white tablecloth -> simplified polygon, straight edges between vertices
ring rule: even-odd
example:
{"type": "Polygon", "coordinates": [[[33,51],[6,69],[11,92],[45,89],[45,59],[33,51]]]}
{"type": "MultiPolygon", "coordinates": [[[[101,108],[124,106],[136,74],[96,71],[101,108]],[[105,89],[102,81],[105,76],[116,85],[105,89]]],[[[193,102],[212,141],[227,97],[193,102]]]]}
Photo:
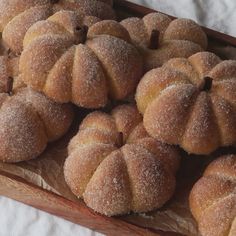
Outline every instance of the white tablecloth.
{"type": "MultiPolygon", "coordinates": [[[[101,235],[78,225],[73,224],[57,217],[48,214],[30,207],[6,198],[0,196],[0,220],[1,224],[0,231],[0,236],[72,236],[70,235],[96,236],[101,235]]],[[[132,1],[161,11],[173,15],[180,17],[190,18],[195,20],[202,25],[236,36],[236,26],[235,28],[236,20],[236,0],[155,0],[132,0],[132,1]]]]}

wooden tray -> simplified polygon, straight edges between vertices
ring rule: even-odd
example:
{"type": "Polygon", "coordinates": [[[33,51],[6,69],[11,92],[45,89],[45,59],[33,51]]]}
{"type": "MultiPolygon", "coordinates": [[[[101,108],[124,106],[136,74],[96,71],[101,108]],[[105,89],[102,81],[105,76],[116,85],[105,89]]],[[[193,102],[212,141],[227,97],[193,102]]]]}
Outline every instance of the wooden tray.
{"type": "MultiPolygon", "coordinates": [[[[128,223],[121,218],[117,217],[111,218],[97,214],[85,206],[83,202],[76,203],[46,190],[42,189],[37,186],[27,182],[23,179],[0,170],[0,194],[26,204],[73,222],[108,235],[149,235],[170,236],[178,235],[180,234],[159,231],[148,228],[140,227],[134,224],[128,223]]],[[[115,0],[115,7],[121,19],[126,16],[141,16],[155,11],[123,0],[115,0]]],[[[207,28],[204,28],[211,41],[225,45],[236,46],[236,38],[224,34],[207,28]]]]}

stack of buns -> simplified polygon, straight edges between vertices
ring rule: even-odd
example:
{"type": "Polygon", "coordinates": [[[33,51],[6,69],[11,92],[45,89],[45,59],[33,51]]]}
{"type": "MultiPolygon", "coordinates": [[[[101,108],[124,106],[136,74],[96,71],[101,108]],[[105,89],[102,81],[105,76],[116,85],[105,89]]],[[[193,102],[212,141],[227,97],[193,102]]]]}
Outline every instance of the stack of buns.
{"type": "Polygon", "coordinates": [[[17,0],[0,0],[0,32],[2,32],[3,43],[13,51],[14,53],[19,54],[22,52],[23,46],[23,41],[25,34],[30,27],[35,23],[41,20],[45,20],[56,12],[62,10],[72,10],[76,12],[81,15],[89,15],[103,19],[115,19],[115,14],[111,7],[113,1],[87,0],[72,0],[74,1],[66,0],[29,0],[25,1],[17,0]]]}
{"type": "MultiPolygon", "coordinates": [[[[0,27],[4,49],[0,59],[0,160],[10,162],[29,160],[40,155],[48,143],[62,137],[68,130],[74,118],[74,107],[71,103],[83,108],[94,109],[106,108],[107,112],[94,111],[87,115],[80,125],[78,133],[73,137],[68,146],[68,157],[65,162],[64,169],[65,180],[73,193],[95,211],[108,216],[126,214],[130,212],[146,212],[162,207],[174,194],[176,183],[175,176],[180,164],[179,147],[190,153],[208,155],[220,147],[236,144],[236,61],[223,61],[213,53],[203,51],[207,49],[207,38],[203,30],[193,21],[186,19],[173,20],[161,13],[153,13],[142,18],[128,18],[119,23],[115,19],[111,0],[42,0],[12,1],[0,0],[0,27]],[[128,104],[115,107],[115,103],[125,101],[137,104],[128,104]]],[[[203,236],[235,235],[235,204],[236,200],[235,187],[235,155],[231,155],[217,159],[209,166],[202,177],[195,185],[190,196],[191,211],[199,224],[199,228],[203,236]]]]}

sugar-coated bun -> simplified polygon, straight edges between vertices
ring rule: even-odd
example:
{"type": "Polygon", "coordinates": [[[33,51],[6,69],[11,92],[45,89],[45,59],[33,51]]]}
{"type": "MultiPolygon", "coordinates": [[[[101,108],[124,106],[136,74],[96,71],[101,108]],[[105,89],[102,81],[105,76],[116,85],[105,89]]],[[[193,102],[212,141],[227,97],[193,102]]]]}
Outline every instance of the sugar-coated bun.
{"type": "Polygon", "coordinates": [[[115,37],[120,38],[128,42],[131,42],[131,40],[130,36],[128,32],[121,24],[117,24],[117,22],[113,20],[102,20],[104,21],[100,21],[94,24],[89,28],[88,35],[89,38],[96,37],[94,36],[105,34],[110,35],[115,37]]]}
{"type": "Polygon", "coordinates": [[[24,40],[24,49],[20,58],[20,63],[19,68],[25,83],[34,89],[42,92],[56,101],[61,103],[72,102],[79,106],[87,108],[98,108],[106,105],[109,97],[115,100],[122,100],[134,92],[138,82],[142,75],[143,71],[143,65],[141,56],[134,46],[129,43],[130,39],[127,30],[117,22],[112,20],[107,20],[98,22],[91,26],[87,34],[83,21],[89,19],[79,17],[75,12],[69,11],[61,11],[48,18],[47,20],[38,22],[31,27],[26,34],[24,40]]]}
{"type": "Polygon", "coordinates": [[[115,17],[114,11],[113,11],[111,6],[112,2],[111,1],[87,0],[76,0],[72,1],[66,0],[60,0],[56,1],[50,0],[29,0],[25,1],[17,0],[0,0],[0,31],[2,34],[3,41],[15,54],[20,54],[23,49],[23,40],[26,33],[29,28],[35,23],[39,21],[44,20],[58,11],[65,10],[71,10],[76,12],[81,15],[87,15],[101,18],[102,19],[114,19],[115,17]]]}
{"type": "Polygon", "coordinates": [[[97,111],[89,114],[82,122],[78,133],[70,142],[68,148],[69,155],[65,162],[64,169],[64,173],[67,184],[75,195],[79,198],[83,198],[86,204],[95,211],[108,216],[126,214],[130,212],[146,212],[159,208],[171,198],[175,188],[175,174],[179,166],[180,158],[178,151],[174,146],[167,145],[159,142],[150,137],[145,130],[142,123],[142,118],[135,106],[129,105],[123,105],[115,108],[110,114],[97,111]]]}
{"type": "Polygon", "coordinates": [[[18,162],[35,158],[41,154],[45,148],[48,142],[54,141],[66,133],[72,123],[73,117],[73,110],[71,105],[67,104],[57,104],[43,95],[28,88],[22,88],[11,96],[5,93],[0,93],[0,144],[0,160],[6,162],[18,162]]]}
{"type": "Polygon", "coordinates": [[[52,7],[54,8],[54,12],[62,10],[68,10],[75,11],[75,10],[80,13],[90,16],[95,16],[101,19],[114,19],[116,18],[114,10],[112,9],[113,1],[111,0],[60,0],[52,7]]]}
{"type": "Polygon", "coordinates": [[[223,156],[217,159],[210,164],[205,171],[202,178],[200,178],[194,186],[191,192],[189,200],[190,202],[190,209],[198,224],[200,232],[202,236],[232,236],[236,235],[236,155],[226,155],[228,156],[223,156]]]}
{"type": "MultiPolygon", "coordinates": [[[[113,6],[113,0],[99,0],[97,1],[103,2],[111,6],[113,6]]],[[[77,1],[78,1],[79,0],[77,0],[77,1]]]]}
{"type": "Polygon", "coordinates": [[[148,133],[153,137],[163,142],[180,145],[185,150],[190,153],[199,154],[208,154],[222,146],[226,146],[235,145],[236,140],[236,61],[231,60],[221,61],[215,54],[208,52],[200,52],[188,58],[181,58],[171,59],[160,68],[154,69],[145,74],[138,85],[136,93],[136,98],[138,109],[144,116],[144,125],[148,133]]]}
{"type": "Polygon", "coordinates": [[[207,36],[198,24],[193,21],[189,19],[177,19],[172,21],[169,17],[163,14],[159,13],[150,13],[141,19],[136,17],[127,18],[120,23],[128,30],[132,40],[139,48],[144,57],[145,69],[147,71],[154,68],[162,66],[162,64],[172,58],[181,57],[188,57],[195,53],[207,48],[207,36]],[[153,31],[157,31],[157,35],[153,37],[153,31]],[[152,48],[151,44],[155,44],[154,48],[152,48]]]}
{"type": "Polygon", "coordinates": [[[4,0],[0,0],[0,30],[2,33],[3,42],[13,51],[19,55],[23,48],[22,42],[25,34],[30,26],[36,22],[45,19],[50,16],[53,12],[50,2],[50,0],[38,0],[40,1],[32,0],[23,1],[17,0],[10,0],[12,1],[4,0]]]}

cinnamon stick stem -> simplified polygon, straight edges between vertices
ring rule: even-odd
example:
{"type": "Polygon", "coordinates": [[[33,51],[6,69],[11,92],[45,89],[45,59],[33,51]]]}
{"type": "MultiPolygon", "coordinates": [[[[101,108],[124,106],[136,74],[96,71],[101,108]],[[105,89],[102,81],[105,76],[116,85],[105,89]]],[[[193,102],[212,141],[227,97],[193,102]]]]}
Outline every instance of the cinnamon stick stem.
{"type": "Polygon", "coordinates": [[[13,78],[12,77],[8,77],[6,83],[6,94],[7,92],[10,96],[11,95],[13,88],[13,78]]]}
{"type": "Polygon", "coordinates": [[[75,28],[78,41],[77,43],[82,43],[82,44],[86,42],[87,38],[88,28],[89,27],[84,25],[80,27],[81,26],[79,26],[75,28]]]}
{"type": "Polygon", "coordinates": [[[160,32],[157,30],[152,30],[150,38],[149,47],[151,49],[157,49],[159,46],[159,40],[160,32]]]}
{"type": "Polygon", "coordinates": [[[118,142],[119,142],[118,146],[121,147],[123,145],[124,141],[124,136],[122,132],[119,132],[119,138],[118,142]]]}
{"type": "Polygon", "coordinates": [[[202,89],[204,91],[209,91],[211,89],[213,80],[211,77],[205,77],[204,79],[204,83],[202,89]]]}

